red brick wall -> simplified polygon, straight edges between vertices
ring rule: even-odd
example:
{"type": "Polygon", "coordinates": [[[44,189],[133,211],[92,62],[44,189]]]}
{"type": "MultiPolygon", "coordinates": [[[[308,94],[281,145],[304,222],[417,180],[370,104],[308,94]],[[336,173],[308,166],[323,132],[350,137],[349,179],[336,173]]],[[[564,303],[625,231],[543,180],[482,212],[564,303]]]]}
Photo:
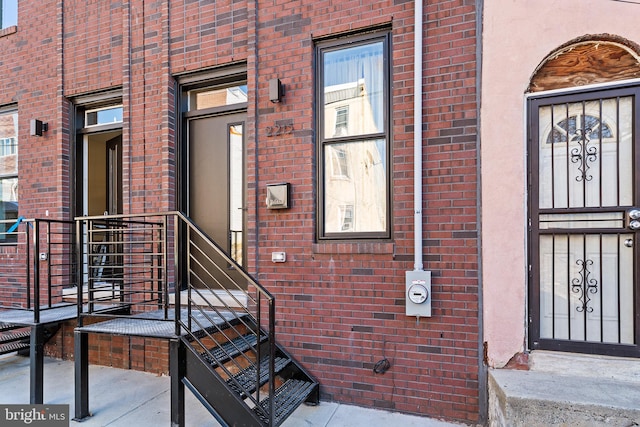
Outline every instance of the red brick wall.
{"type": "Polygon", "coordinates": [[[60,8],[57,1],[45,0],[38,2],[21,2],[19,8],[18,25],[15,31],[3,31],[0,40],[0,49],[2,56],[0,63],[0,72],[3,77],[0,82],[0,106],[17,106],[19,118],[19,154],[18,165],[20,177],[19,188],[20,214],[27,217],[44,216],[47,210],[52,214],[58,216],[68,211],[68,207],[64,205],[65,197],[58,192],[63,189],[68,193],[69,178],[61,166],[61,161],[66,153],[62,147],[62,134],[59,124],[63,111],[61,95],[62,82],[60,75],[60,58],[61,28],[59,18],[60,8]],[[29,119],[38,119],[49,124],[49,130],[43,137],[29,136],[29,119]],[[30,203],[23,203],[24,199],[28,199],[30,203]]]}
{"type": "MultiPolygon", "coordinates": [[[[0,81],[0,108],[15,107],[18,112],[18,162],[19,184],[18,192],[19,214],[28,218],[45,217],[47,213],[53,218],[67,218],[70,212],[69,193],[71,179],[68,166],[69,153],[68,140],[61,126],[66,107],[62,98],[61,59],[60,55],[62,35],[60,18],[62,9],[58,1],[46,0],[38,2],[20,2],[17,26],[0,31],[0,72],[3,77],[0,81]],[[49,124],[49,131],[40,137],[29,135],[29,123],[32,118],[49,124]]],[[[3,267],[0,276],[0,285],[3,305],[26,305],[24,244],[0,249],[0,262],[3,267]]],[[[23,232],[26,226],[22,225],[19,230],[23,232]]]]}
{"type": "Polygon", "coordinates": [[[170,50],[171,72],[176,73],[197,70],[247,60],[248,44],[248,18],[253,7],[252,2],[241,2],[230,0],[218,0],[209,2],[171,2],[170,17],[170,50]]]}
{"type": "Polygon", "coordinates": [[[349,403],[465,421],[479,420],[478,373],[478,279],[477,200],[475,8],[472,1],[429,2],[425,9],[425,47],[424,182],[425,210],[424,268],[433,272],[433,318],[405,317],[405,271],[413,269],[413,2],[376,1],[363,4],[357,1],[325,2],[306,5],[301,2],[259,3],[257,35],[257,130],[255,155],[258,159],[257,176],[251,176],[248,182],[257,182],[257,213],[252,218],[260,245],[250,258],[261,282],[277,295],[278,339],[320,379],[323,398],[349,403]],[[315,243],[314,136],[313,39],[385,24],[392,28],[393,76],[393,181],[393,243],[315,243]],[[293,209],[269,212],[262,203],[266,184],[286,181],[292,184],[293,209]],[[265,138],[264,127],[283,119],[294,119],[294,134],[285,138],[265,138]],[[274,106],[268,99],[267,81],[277,76],[286,87],[283,102],[274,106]],[[383,375],[373,373],[373,366],[386,356],[392,367],[383,375]],[[286,264],[271,264],[270,253],[284,250],[288,255],[286,264]]]}
{"type": "Polygon", "coordinates": [[[175,130],[173,82],[170,76],[169,63],[169,46],[167,35],[169,31],[168,2],[149,2],[134,0],[124,4],[124,20],[132,24],[125,35],[125,46],[131,46],[131,50],[123,52],[125,57],[123,94],[125,123],[123,133],[124,148],[123,165],[123,187],[124,212],[131,213],[153,212],[171,210],[175,209],[175,191],[169,191],[175,189],[175,130]]]}
{"type": "MultiPolygon", "coordinates": [[[[104,334],[89,334],[89,363],[123,369],[131,369],[158,374],[169,374],[169,341],[160,339],[136,337],[129,337],[104,334]]],[[[45,346],[45,354],[51,357],[74,360],[74,329],[76,325],[76,321],[69,321],[62,324],[58,331],[45,346]]],[[[92,323],[85,320],[85,324],[92,323]]]]}
{"type": "MultiPolygon", "coordinates": [[[[320,381],[324,399],[474,423],[480,418],[478,367],[479,363],[476,108],[476,2],[465,0],[439,0],[425,4],[423,147],[424,151],[424,268],[433,272],[433,317],[419,320],[405,316],[405,271],[413,269],[413,3],[401,0],[235,2],[65,1],[33,1],[21,0],[18,32],[0,37],[0,46],[6,59],[0,65],[0,105],[18,102],[20,118],[20,169],[21,213],[40,217],[46,208],[57,218],[71,215],[72,129],[65,97],[122,86],[124,110],[124,212],[146,212],[175,209],[176,152],[175,75],[243,61],[247,62],[249,94],[247,141],[249,193],[249,269],[277,298],[278,338],[320,381]],[[393,239],[388,242],[315,242],[316,217],[313,60],[315,39],[382,26],[392,30],[392,174],[393,239]],[[264,206],[266,184],[289,181],[292,185],[293,208],[269,212],[264,206]],[[293,120],[293,135],[266,137],[265,127],[283,119],[293,120]],[[278,77],[286,87],[283,102],[275,105],[268,100],[268,79],[278,77]],[[50,131],[43,137],[28,137],[28,119],[39,118],[50,123],[50,131]],[[385,374],[374,374],[373,365],[386,356],[392,365],[385,374]],[[286,251],[287,263],[271,264],[272,251],[286,251]]],[[[91,362],[164,372],[167,346],[155,340],[91,337],[91,362]]],[[[52,352],[69,357],[71,326],[65,327],[52,352]]]]}
{"type": "Polygon", "coordinates": [[[123,81],[123,70],[126,45],[124,43],[126,27],[123,11],[125,2],[113,0],[109,1],[64,0],[63,23],[65,31],[63,44],[64,54],[64,83],[66,96],[94,91],[121,85],[123,81]]]}

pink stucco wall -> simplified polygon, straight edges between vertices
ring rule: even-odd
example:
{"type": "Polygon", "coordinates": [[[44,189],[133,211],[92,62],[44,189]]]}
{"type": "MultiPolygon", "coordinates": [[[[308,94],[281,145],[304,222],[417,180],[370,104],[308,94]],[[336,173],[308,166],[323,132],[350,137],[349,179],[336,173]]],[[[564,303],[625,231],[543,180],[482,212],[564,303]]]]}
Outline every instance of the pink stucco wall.
{"type": "Polygon", "coordinates": [[[502,367],[517,353],[526,350],[526,208],[526,189],[525,92],[532,74],[541,61],[559,46],[576,38],[590,34],[609,34],[618,36],[640,44],[640,4],[609,0],[484,0],[481,125],[482,207],[484,314],[484,339],[487,343],[489,366],[502,367]]]}

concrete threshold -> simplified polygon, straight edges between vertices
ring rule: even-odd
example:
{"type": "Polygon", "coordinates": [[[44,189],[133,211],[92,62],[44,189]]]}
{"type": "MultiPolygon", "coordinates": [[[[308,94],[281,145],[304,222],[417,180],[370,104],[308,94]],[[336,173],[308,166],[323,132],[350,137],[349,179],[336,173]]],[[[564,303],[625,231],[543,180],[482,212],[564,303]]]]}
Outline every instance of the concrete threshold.
{"type": "Polygon", "coordinates": [[[640,426],[640,360],[621,358],[535,351],[530,354],[530,370],[493,369],[489,373],[489,417],[491,426],[526,427],[547,426],[594,427],[600,426],[615,427],[640,426]]]}

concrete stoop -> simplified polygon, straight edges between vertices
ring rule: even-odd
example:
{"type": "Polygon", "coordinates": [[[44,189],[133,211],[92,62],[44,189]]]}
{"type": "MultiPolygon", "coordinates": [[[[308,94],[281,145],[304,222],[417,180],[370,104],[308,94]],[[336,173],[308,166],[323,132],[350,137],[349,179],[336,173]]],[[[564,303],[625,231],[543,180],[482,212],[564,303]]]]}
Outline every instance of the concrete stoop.
{"type": "Polygon", "coordinates": [[[489,425],[498,427],[539,427],[549,426],[594,427],[600,426],[617,427],[640,426],[640,360],[578,355],[562,353],[534,352],[530,358],[530,370],[493,369],[489,373],[489,425]]]}

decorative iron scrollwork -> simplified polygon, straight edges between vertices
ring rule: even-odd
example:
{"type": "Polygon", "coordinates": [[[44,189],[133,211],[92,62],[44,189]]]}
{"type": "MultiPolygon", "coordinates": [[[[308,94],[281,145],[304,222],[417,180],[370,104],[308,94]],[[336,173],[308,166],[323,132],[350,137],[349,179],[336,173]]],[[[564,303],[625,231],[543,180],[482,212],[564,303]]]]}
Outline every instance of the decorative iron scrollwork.
{"type": "Polygon", "coordinates": [[[572,292],[580,294],[579,301],[583,304],[576,307],[577,312],[593,312],[593,307],[589,307],[588,305],[591,300],[588,294],[596,294],[598,291],[598,281],[595,279],[590,277],[591,273],[588,268],[593,265],[593,260],[583,260],[579,259],[575,262],[580,268],[579,275],[580,277],[573,278],[571,282],[572,292]]]}
{"type": "Polygon", "coordinates": [[[584,129],[577,129],[573,138],[571,138],[573,142],[577,142],[578,146],[571,149],[571,159],[572,163],[579,163],[578,168],[580,175],[576,176],[576,181],[592,181],[593,176],[587,173],[590,168],[589,162],[596,162],[598,153],[596,146],[589,146],[590,140],[589,135],[594,131],[590,128],[586,128],[584,129]]]}

